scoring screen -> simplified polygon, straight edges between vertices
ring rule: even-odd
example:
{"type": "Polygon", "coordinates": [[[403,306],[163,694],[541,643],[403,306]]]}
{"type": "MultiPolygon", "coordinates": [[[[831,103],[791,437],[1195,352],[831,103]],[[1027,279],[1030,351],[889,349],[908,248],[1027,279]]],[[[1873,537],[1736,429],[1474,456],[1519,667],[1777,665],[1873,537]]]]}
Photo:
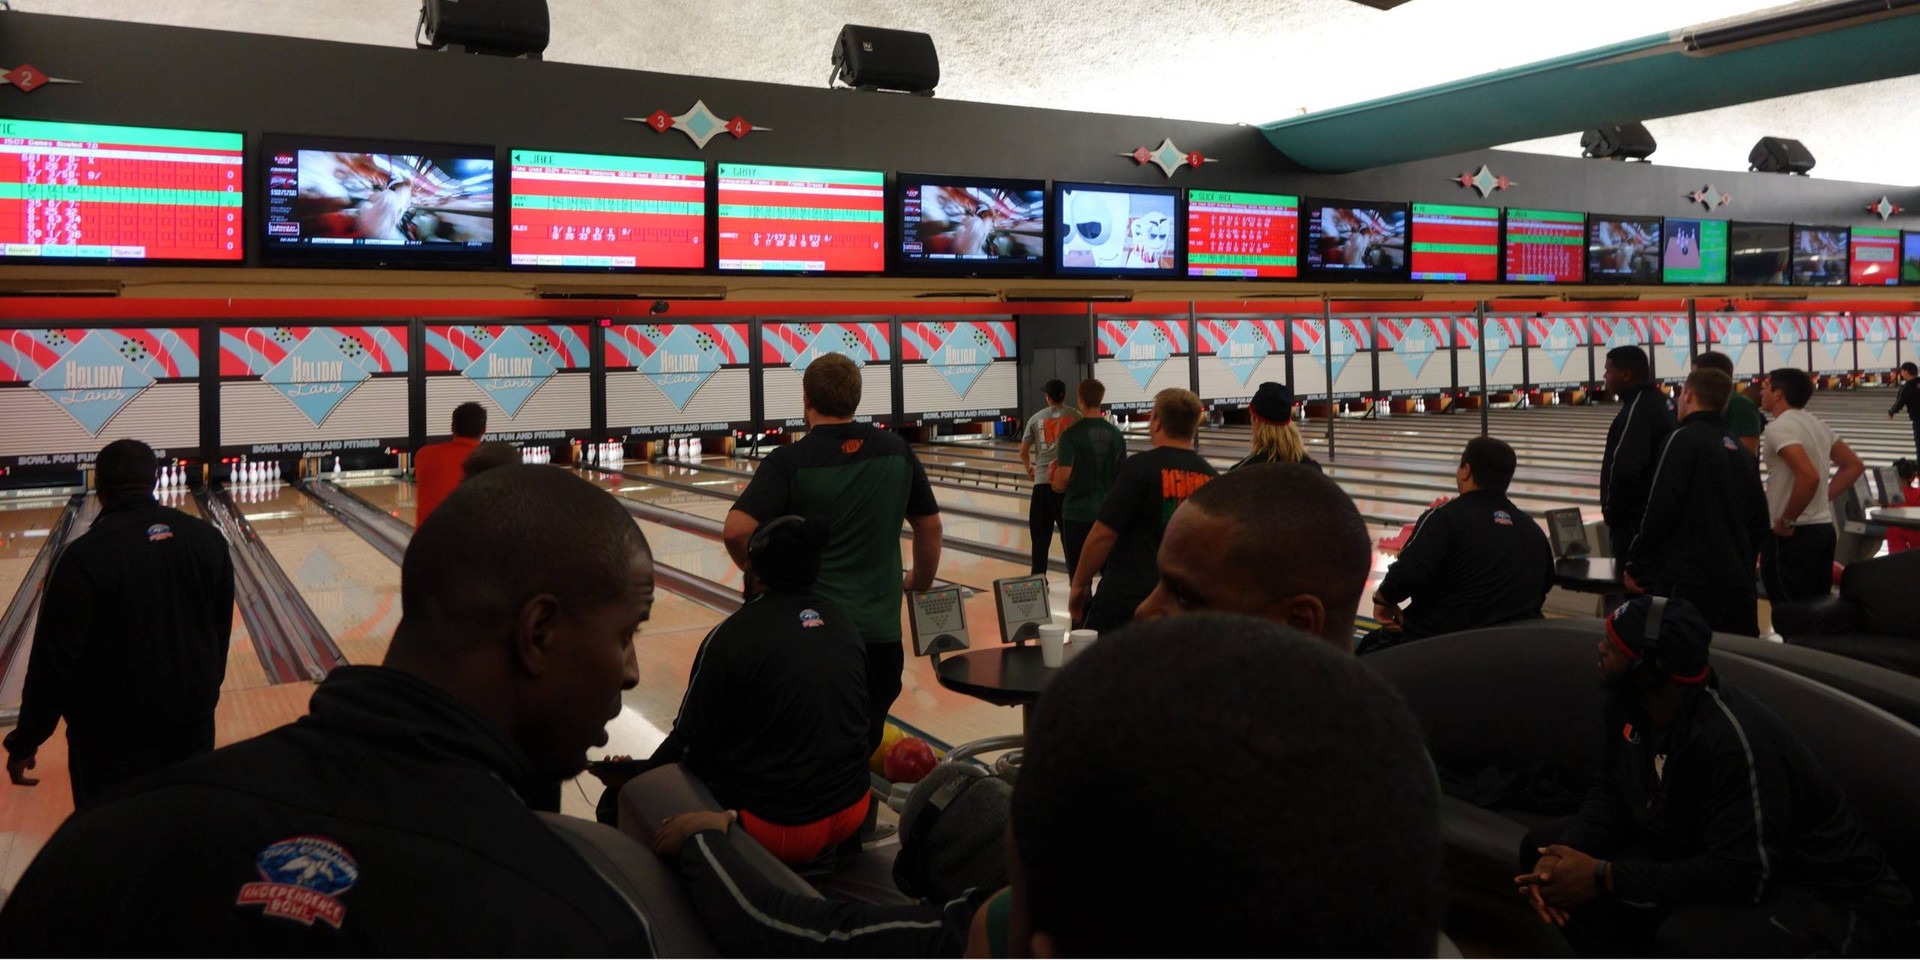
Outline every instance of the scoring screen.
{"type": "Polygon", "coordinates": [[[1294,278],[1298,276],[1298,198],[1293,196],[1198,190],[1188,192],[1188,275],[1198,277],[1294,278]]]}
{"type": "Polygon", "coordinates": [[[885,199],[883,172],[722,163],[718,165],[718,264],[721,269],[760,272],[879,272],[885,268],[885,199]]]}
{"type": "Polygon", "coordinates": [[[511,153],[512,179],[510,260],[514,266],[699,269],[705,266],[705,163],[697,161],[517,150],[511,153]]]}

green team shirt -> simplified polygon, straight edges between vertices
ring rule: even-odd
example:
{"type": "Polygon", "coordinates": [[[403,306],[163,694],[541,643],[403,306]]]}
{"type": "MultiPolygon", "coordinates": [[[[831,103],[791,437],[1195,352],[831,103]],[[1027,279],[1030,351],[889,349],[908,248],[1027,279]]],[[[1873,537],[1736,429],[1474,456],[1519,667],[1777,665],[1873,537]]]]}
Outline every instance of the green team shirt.
{"type": "Polygon", "coordinates": [[[1736,391],[1731,395],[1727,411],[1728,426],[1727,434],[1736,439],[1761,436],[1763,431],[1762,419],[1756,404],[1750,399],[1736,391]]]}
{"type": "Polygon", "coordinates": [[[1126,454],[1125,435],[1105,417],[1083,417],[1060,434],[1056,453],[1058,466],[1074,468],[1062,501],[1061,516],[1066,521],[1089,523],[1096,521],[1126,454]]]}
{"type": "Polygon", "coordinates": [[[823,553],[815,591],[845,611],[866,643],[898,643],[902,637],[901,616],[903,597],[901,525],[905,517],[937,514],[939,508],[923,468],[902,438],[867,424],[851,423],[817,426],[797,442],[771,451],[733,506],[762,524],[791,513],[828,522],[831,532],[823,553]]]}

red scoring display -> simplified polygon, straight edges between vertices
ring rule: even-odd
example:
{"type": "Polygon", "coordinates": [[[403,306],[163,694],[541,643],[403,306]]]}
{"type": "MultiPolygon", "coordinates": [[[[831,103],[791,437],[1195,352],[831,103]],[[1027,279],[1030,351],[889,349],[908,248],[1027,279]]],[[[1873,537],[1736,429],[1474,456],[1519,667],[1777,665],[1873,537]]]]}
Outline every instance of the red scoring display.
{"type": "Polygon", "coordinates": [[[1584,213],[1572,212],[1508,209],[1506,216],[1505,247],[1505,279],[1509,282],[1542,282],[1547,283],[1580,282],[1585,278],[1586,239],[1584,213]]]}
{"type": "Polygon", "coordinates": [[[723,163],[718,164],[718,265],[723,270],[805,272],[881,272],[885,266],[885,199],[883,172],[723,163]]]}
{"type": "Polygon", "coordinates": [[[512,194],[510,221],[510,256],[513,266],[699,269],[705,267],[705,162],[616,156],[516,150],[512,152],[512,194]]]}
{"type": "Polygon", "coordinates": [[[63,258],[103,260],[186,260],[237,261],[243,258],[243,139],[242,134],[0,119],[0,256],[7,258],[63,258]]]}
{"type": "Polygon", "coordinates": [[[1411,278],[1416,281],[1494,282],[1499,279],[1500,259],[1500,222],[1498,208],[1425,204],[1413,204],[1411,278]]]}
{"type": "Polygon", "coordinates": [[[1298,197],[1292,196],[1193,190],[1188,192],[1188,275],[1200,277],[1292,278],[1298,277],[1298,197]]]}

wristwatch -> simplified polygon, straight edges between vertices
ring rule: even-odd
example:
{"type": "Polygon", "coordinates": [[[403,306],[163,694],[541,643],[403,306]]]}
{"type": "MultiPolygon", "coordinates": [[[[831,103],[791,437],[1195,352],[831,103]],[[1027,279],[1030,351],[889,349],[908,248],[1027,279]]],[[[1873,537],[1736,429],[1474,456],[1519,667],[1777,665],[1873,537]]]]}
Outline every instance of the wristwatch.
{"type": "Polygon", "coordinates": [[[1596,895],[1601,896],[1609,895],[1608,873],[1609,861],[1600,860],[1595,863],[1593,878],[1596,895]]]}

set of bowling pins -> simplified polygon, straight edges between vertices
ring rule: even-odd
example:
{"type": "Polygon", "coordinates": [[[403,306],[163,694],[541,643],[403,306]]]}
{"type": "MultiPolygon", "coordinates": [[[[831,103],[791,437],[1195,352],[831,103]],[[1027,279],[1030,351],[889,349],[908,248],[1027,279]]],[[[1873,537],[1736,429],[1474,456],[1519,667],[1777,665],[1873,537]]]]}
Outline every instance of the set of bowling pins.
{"type": "Polygon", "coordinates": [[[521,463],[526,464],[544,464],[552,462],[552,451],[550,447],[529,447],[521,448],[521,463]]]}
{"type": "Polygon", "coordinates": [[[625,448],[623,443],[615,441],[589,444],[584,444],[582,448],[583,459],[586,464],[606,469],[616,469],[624,463],[625,448]]]}
{"type": "Polygon", "coordinates": [[[268,461],[249,461],[243,457],[232,466],[228,481],[228,486],[258,486],[277,485],[280,478],[279,464],[268,461]]]}
{"type": "Polygon", "coordinates": [[[154,490],[155,499],[159,499],[164,491],[185,490],[188,484],[188,469],[185,463],[177,463],[160,467],[154,490]]]}
{"type": "Polygon", "coordinates": [[[667,445],[665,456],[672,458],[692,458],[697,459],[701,454],[701,442],[694,438],[676,438],[666,441],[667,445]]]}

